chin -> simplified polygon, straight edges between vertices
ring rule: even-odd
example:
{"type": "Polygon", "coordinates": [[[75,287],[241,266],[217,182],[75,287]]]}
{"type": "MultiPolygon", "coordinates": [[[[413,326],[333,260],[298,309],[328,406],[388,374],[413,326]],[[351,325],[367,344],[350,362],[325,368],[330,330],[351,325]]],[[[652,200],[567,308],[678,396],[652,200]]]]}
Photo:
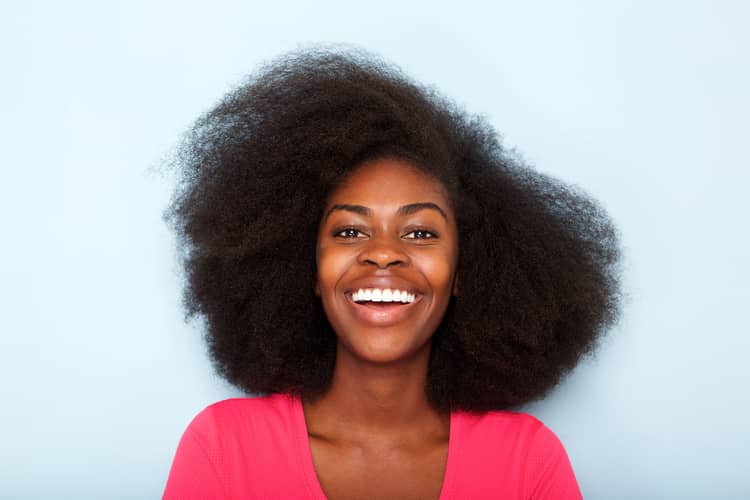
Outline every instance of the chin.
{"type": "Polygon", "coordinates": [[[355,342],[339,342],[339,352],[344,351],[350,356],[365,363],[388,365],[411,362],[424,356],[429,356],[429,352],[430,346],[429,341],[417,346],[404,342],[402,338],[393,338],[389,335],[385,335],[381,332],[371,335],[376,338],[365,339],[361,333],[355,342]]]}

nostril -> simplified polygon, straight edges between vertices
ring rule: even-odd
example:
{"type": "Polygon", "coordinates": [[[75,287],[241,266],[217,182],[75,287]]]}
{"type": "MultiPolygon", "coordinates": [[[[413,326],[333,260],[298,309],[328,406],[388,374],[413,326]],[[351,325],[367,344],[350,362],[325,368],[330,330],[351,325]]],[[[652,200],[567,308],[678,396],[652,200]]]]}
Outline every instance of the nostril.
{"type": "Polygon", "coordinates": [[[363,260],[363,263],[376,266],[380,268],[386,268],[391,266],[400,265],[404,263],[405,261],[401,259],[374,259],[368,258],[363,260]]]}
{"type": "Polygon", "coordinates": [[[396,244],[389,242],[373,242],[364,248],[360,256],[360,262],[370,265],[374,265],[382,269],[396,265],[401,265],[408,261],[408,256],[403,252],[403,248],[396,244]]]}

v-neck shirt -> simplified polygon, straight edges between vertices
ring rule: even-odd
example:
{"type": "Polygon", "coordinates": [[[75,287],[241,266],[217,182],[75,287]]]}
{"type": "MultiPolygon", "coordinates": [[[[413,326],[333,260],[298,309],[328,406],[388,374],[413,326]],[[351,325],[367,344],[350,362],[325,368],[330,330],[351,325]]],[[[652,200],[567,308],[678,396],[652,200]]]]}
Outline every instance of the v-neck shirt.
{"type": "MultiPolygon", "coordinates": [[[[229,399],[209,406],[194,418],[180,440],[164,493],[166,499],[187,499],[194,498],[327,500],[316,474],[301,399],[287,394],[274,394],[263,397],[229,399]]],[[[478,413],[452,411],[450,417],[448,456],[439,500],[470,499],[580,499],[581,495],[567,455],[558,438],[536,418],[528,414],[505,411],[478,413]]]]}

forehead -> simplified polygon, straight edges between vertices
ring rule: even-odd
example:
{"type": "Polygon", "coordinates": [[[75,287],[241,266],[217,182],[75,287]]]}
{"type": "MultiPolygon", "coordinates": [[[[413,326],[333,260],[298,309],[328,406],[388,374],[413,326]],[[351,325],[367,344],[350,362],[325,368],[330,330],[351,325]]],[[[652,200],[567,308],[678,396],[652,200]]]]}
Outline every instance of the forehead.
{"type": "Polygon", "coordinates": [[[332,192],[328,201],[328,205],[339,203],[354,203],[367,206],[388,205],[402,205],[412,203],[429,201],[440,204],[445,211],[451,209],[446,189],[440,181],[422,171],[413,164],[405,160],[394,158],[386,158],[365,162],[348,175],[332,192]]]}

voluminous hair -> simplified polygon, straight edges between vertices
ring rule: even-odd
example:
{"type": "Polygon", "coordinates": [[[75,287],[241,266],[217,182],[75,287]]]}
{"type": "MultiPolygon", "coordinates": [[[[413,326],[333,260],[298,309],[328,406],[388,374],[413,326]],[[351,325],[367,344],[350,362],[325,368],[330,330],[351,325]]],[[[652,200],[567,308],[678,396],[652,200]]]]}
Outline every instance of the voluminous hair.
{"type": "Polygon", "coordinates": [[[505,149],[488,121],[467,113],[429,87],[415,83],[396,68],[367,53],[349,49],[309,49],[288,54],[262,67],[194,123],[174,158],[181,178],[166,217],[178,235],[186,272],[184,299],[188,315],[204,318],[210,354],[220,375],[248,393],[289,393],[314,400],[329,388],[335,361],[336,337],[314,292],[316,231],[330,191],[363,162],[388,156],[404,159],[441,182],[449,193],[459,226],[459,289],[433,339],[426,392],[434,408],[480,411],[513,407],[541,397],[567,374],[616,320],[619,312],[618,240],[616,230],[600,206],[580,190],[535,171],[505,149]]]}

